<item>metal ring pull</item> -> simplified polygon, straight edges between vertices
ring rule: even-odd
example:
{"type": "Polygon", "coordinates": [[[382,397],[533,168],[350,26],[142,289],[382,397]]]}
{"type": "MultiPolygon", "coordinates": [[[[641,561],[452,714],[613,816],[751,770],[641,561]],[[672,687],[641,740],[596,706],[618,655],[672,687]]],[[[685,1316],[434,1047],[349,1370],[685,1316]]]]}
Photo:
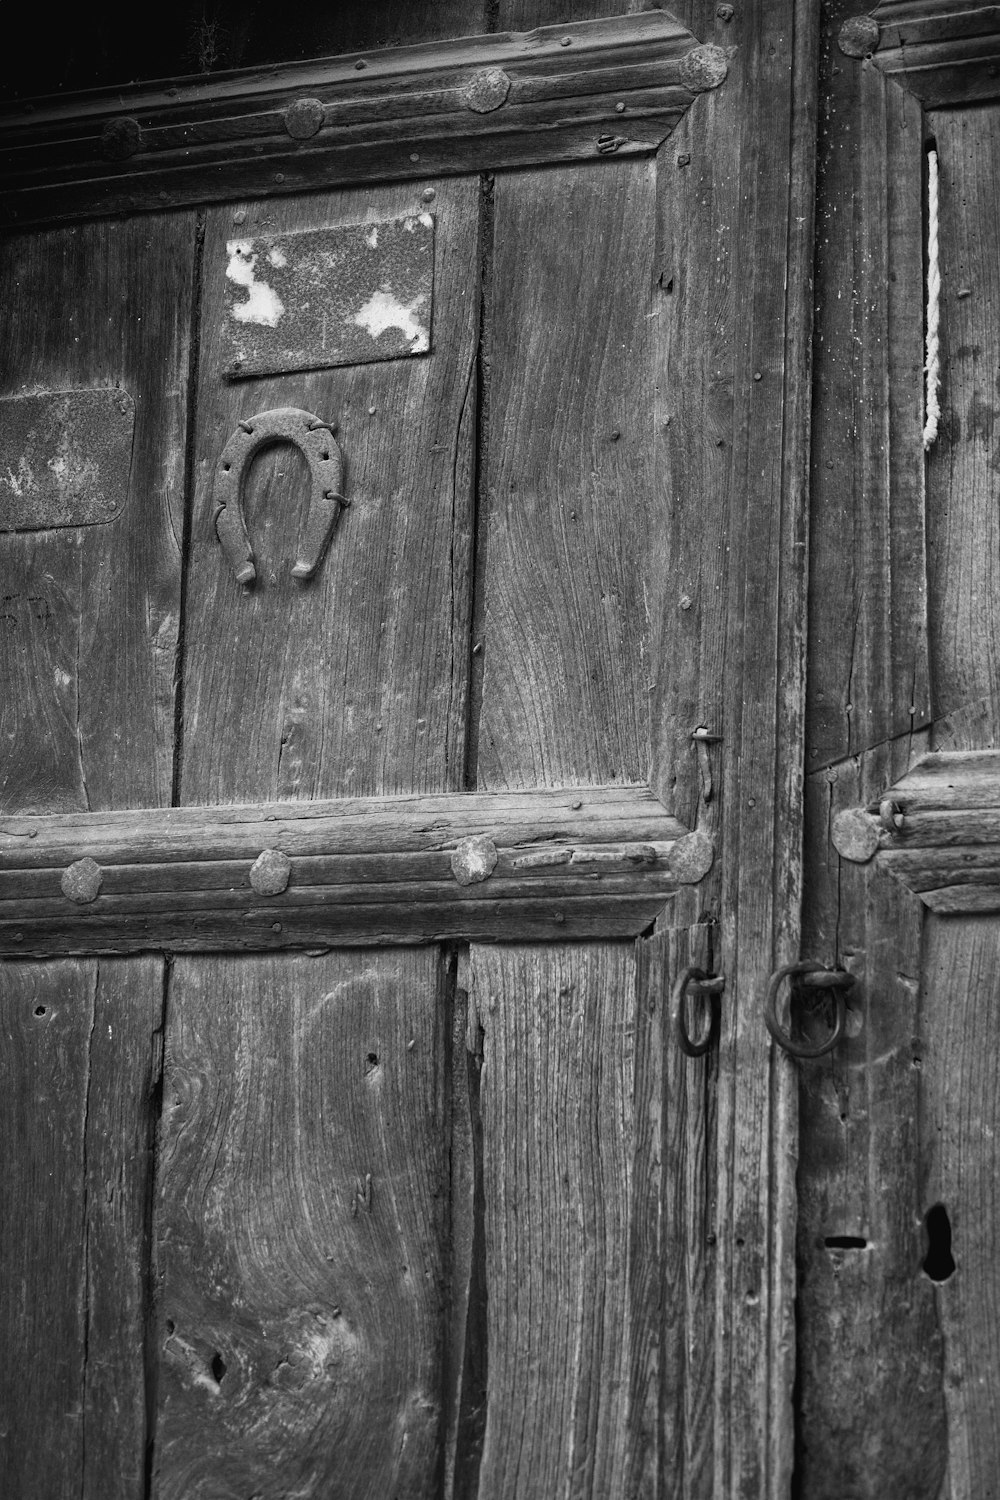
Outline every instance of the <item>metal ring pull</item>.
{"type": "Polygon", "coordinates": [[[331,426],[311,413],[295,408],[281,408],[259,413],[240,423],[225,445],[216,470],[213,493],[216,510],[216,532],[238,582],[248,585],[256,579],[256,565],[243,511],[243,485],[252,460],[261,448],[278,441],[289,441],[301,451],[310,469],[311,491],[307,521],[292,574],[297,580],[311,579],[319,565],[341,511],[349,503],[342,494],[343,460],[331,426]]]}
{"type": "Polygon", "coordinates": [[[688,1057],[701,1057],[717,1038],[720,1027],[720,1003],[719,996],[724,987],[724,978],[717,976],[711,976],[699,968],[689,966],[680,975],[673,989],[672,998],[671,1020],[678,1046],[688,1057]],[[694,1042],[688,1033],[685,1010],[686,998],[689,987],[695,987],[708,1001],[709,1017],[708,1026],[700,1040],[694,1042]]]}
{"type": "Polygon", "coordinates": [[[815,1058],[830,1052],[843,1035],[846,1024],[846,994],[855,984],[854,978],[844,970],[832,969],[811,961],[802,961],[779,968],[770,978],[764,1006],[764,1018],[770,1034],[790,1055],[800,1058],[815,1058]],[[799,975],[804,985],[811,989],[827,989],[833,994],[836,1009],[833,1026],[829,1036],[818,1043],[810,1044],[793,1038],[790,1031],[783,1026],[778,1016],[778,996],[783,980],[799,975]]]}

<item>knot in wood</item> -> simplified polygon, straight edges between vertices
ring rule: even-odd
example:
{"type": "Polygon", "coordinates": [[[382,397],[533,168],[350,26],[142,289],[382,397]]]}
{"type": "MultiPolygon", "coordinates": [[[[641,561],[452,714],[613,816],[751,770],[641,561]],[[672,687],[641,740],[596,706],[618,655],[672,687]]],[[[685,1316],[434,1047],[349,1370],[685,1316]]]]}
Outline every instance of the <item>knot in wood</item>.
{"type": "Polygon", "coordinates": [[[95,900],[100,891],[103,880],[103,872],[100,865],[92,858],[87,856],[70,864],[63,873],[60,881],[61,889],[67,898],[79,904],[86,904],[95,900]]]}
{"type": "Polygon", "coordinates": [[[831,840],[835,849],[842,858],[858,864],[866,863],[873,858],[879,847],[880,837],[877,821],[864,808],[849,808],[841,811],[834,817],[831,833],[831,840]]]}
{"type": "Polygon", "coordinates": [[[132,117],[122,117],[108,122],[102,131],[101,144],[104,157],[110,160],[124,160],[136,154],[142,143],[142,131],[137,120],[132,117]]]}
{"type": "Polygon", "coordinates": [[[272,896],[282,893],[288,887],[291,870],[291,861],[285,853],[276,849],[265,849],[256,859],[250,870],[250,883],[256,894],[272,896]]]}
{"type": "Polygon", "coordinates": [[[691,92],[699,93],[719,87],[725,81],[728,71],[728,56],[726,50],[713,44],[704,44],[692,48],[684,57],[681,64],[681,77],[684,84],[691,92]]]}
{"type": "Polygon", "coordinates": [[[871,57],[877,49],[880,37],[880,28],[878,22],[868,15],[858,15],[845,21],[839,33],[838,44],[840,51],[846,56],[859,59],[871,57]]]}
{"type": "Polygon", "coordinates": [[[496,846],[492,839],[487,836],[477,836],[464,839],[458,844],[451,857],[451,868],[456,881],[463,887],[486,880],[492,873],[496,866],[498,858],[496,846]]]}
{"type": "Polygon", "coordinates": [[[283,119],[286,131],[292,138],[300,140],[307,139],[317,134],[324,122],[325,114],[324,104],[317,98],[301,98],[290,104],[284,112],[283,119]]]}
{"type": "Polygon", "coordinates": [[[508,75],[501,69],[495,67],[481,70],[471,77],[463,92],[463,100],[467,108],[478,113],[486,113],[494,111],[504,104],[510,91],[511,81],[508,75]]]}

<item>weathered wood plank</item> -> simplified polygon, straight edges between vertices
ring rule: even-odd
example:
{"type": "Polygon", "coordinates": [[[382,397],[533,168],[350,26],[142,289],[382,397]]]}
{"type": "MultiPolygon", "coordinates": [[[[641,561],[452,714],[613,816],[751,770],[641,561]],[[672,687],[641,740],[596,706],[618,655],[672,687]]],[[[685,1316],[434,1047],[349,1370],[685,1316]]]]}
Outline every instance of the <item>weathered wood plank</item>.
{"type": "Polygon", "coordinates": [[[942,1391],[948,1414],[948,1476],[952,1500],[991,1492],[1000,1466],[998,1329],[995,1294],[998,1158],[997,1007],[997,977],[1000,970],[1000,927],[995,918],[927,919],[922,983],[921,1162],[923,1168],[919,1209],[925,1227],[922,1282],[933,1301],[943,1349],[942,1391]],[[944,1207],[945,1223],[927,1218],[936,1204],[944,1207]]]}
{"type": "MultiPolygon", "coordinates": [[[[0,643],[0,731],[5,749],[0,775],[4,812],[54,813],[169,803],[173,763],[173,695],[180,581],[186,391],[196,226],[193,214],[8,239],[3,249],[4,392],[123,387],[135,401],[136,421],[128,494],[118,518],[105,525],[0,537],[5,597],[0,643]]],[[[5,1483],[24,1496],[78,1495],[142,1500],[147,1438],[145,1357],[151,1101],[159,1066],[155,1034],[162,1008],[162,963],[146,959],[132,962],[0,966],[5,1021],[15,1042],[5,1049],[4,1108],[10,1111],[0,1225],[4,1285],[18,1293],[0,1302],[0,1335],[12,1379],[3,1397],[5,1483]]]]}
{"type": "MultiPolygon", "coordinates": [[[[197,1072],[202,1054],[214,1060],[205,1087],[234,1102],[225,1141],[194,1099],[192,1126],[168,1118],[169,1150],[159,1188],[156,1246],[164,1277],[158,1314],[163,1402],[157,1460],[159,1495],[218,1494],[236,1472],[247,1492],[280,1483],[280,1493],[431,1494],[438,1481],[446,1371],[442,1305],[449,1269],[447,1230],[446,1007],[435,953],[181,959],[174,965],[166,1053],[197,1072]],[[203,1235],[205,1215],[226,1233],[203,1235]]],[[[463,780],[468,622],[478,288],[478,181],[431,187],[436,245],[432,352],[423,358],[230,383],[222,369],[226,242],[232,235],[368,221],[428,210],[423,185],[246,207],[212,213],[206,235],[196,486],[185,642],[181,796],[190,804],[458,790],[463,780]],[[286,451],[261,455],[250,475],[245,506],[260,563],[256,589],[241,593],[223,558],[212,524],[209,472],[250,398],[255,410],[292,404],[337,421],[352,506],[316,579],[303,588],[288,577],[304,496],[286,451]]],[[[381,905],[367,913],[367,942],[401,941],[398,914],[381,905]]],[[[274,935],[275,913],[265,909],[261,925],[274,935]]]]}
{"type": "Polygon", "coordinates": [[[153,1122],[150,1103],[159,1072],[161,961],[147,958],[122,963],[0,964],[4,1046],[0,1050],[0,1122],[6,1144],[0,1176],[0,1273],[3,1279],[3,1335],[7,1352],[0,1398],[5,1486],[26,1500],[64,1494],[142,1500],[147,1438],[144,1348],[148,1295],[145,1261],[153,1122]]]}
{"type": "Polygon", "coordinates": [[[490,369],[486,494],[487,556],[483,702],[478,745],[479,786],[490,788],[644,780],[648,763],[647,626],[640,589],[650,502],[650,382],[649,283],[652,242],[653,170],[649,164],[621,163],[613,172],[595,168],[519,174],[497,179],[488,354],[490,369]]]}
{"type": "Polygon", "coordinates": [[[782,1495],[791,1481],[791,1436],[795,1097],[789,1068],[770,1056],[758,1007],[770,970],[798,954],[803,652],[809,376],[817,13],[810,7],[760,5],[715,18],[716,39],[736,48],[726,88],[700,101],[660,156],[661,192],[658,288],[660,496],[674,516],[659,558],[664,588],[657,639],[653,785],[671,810],[697,828],[717,826],[726,861],[686,911],[718,912],[726,1001],[718,1067],[716,1246],[710,1294],[714,1301],[713,1450],[706,1468],[717,1495],[782,1495]],[[674,683],[663,671],[676,662],[674,683]]]}
{"type": "Polygon", "coordinates": [[[0,676],[7,686],[0,705],[0,731],[6,750],[0,772],[0,807],[33,812],[157,805],[169,802],[172,766],[174,655],[177,637],[188,333],[191,310],[195,222],[192,214],[133,223],[98,224],[6,240],[0,272],[6,354],[0,393],[123,386],[137,404],[129,496],[118,520],[107,524],[2,537],[3,579],[0,610],[0,676]]]}
{"type": "Polygon", "coordinates": [[[1000,7],[994,4],[949,0],[890,0],[875,7],[873,18],[880,28],[874,62],[879,70],[914,94],[927,109],[996,99],[1000,91],[996,72],[1000,59],[1000,7]]]}
{"type": "Polygon", "coordinates": [[[927,723],[930,717],[926,611],[922,392],[923,266],[921,114],[918,102],[886,84],[879,74],[833,52],[822,86],[836,106],[821,134],[821,186],[816,300],[820,317],[812,472],[812,550],[816,560],[842,556],[848,534],[857,565],[849,571],[825,564],[812,567],[809,637],[809,770],[814,770],[927,723]]]}
{"type": "Polygon", "coordinates": [[[1000,359],[1000,337],[996,315],[998,292],[995,269],[987,249],[1000,233],[1000,213],[995,186],[1000,168],[1000,106],[969,111],[941,111],[928,121],[937,143],[940,180],[940,243],[944,382],[940,435],[928,461],[928,539],[929,585],[935,605],[932,621],[932,666],[937,689],[936,715],[947,715],[981,698],[991,705],[990,717],[995,723],[1000,705],[1000,520],[995,503],[995,474],[992,468],[996,398],[994,382],[1000,359]]]}
{"type": "Polygon", "coordinates": [[[694,52],[697,40],[666,11],[655,12],[438,43],[223,74],[210,82],[190,78],[152,87],[137,84],[67,100],[40,101],[27,116],[20,112],[0,121],[3,138],[2,210],[7,222],[22,223],[355,183],[412,177],[416,160],[425,175],[654,151],[698,93],[724,81],[725,54],[694,52]],[[317,106],[302,126],[285,113],[302,98],[317,106]],[[477,93],[485,73],[493,79],[484,98],[477,93]]]}
{"type": "Polygon", "coordinates": [[[431,207],[436,223],[433,354],[423,358],[234,382],[223,379],[227,240],[269,233],[388,218],[428,211],[419,186],[380,189],[212,211],[206,233],[196,487],[186,627],[181,801],[195,803],[459,789],[464,771],[463,698],[454,686],[458,645],[467,627],[477,300],[478,183],[439,183],[431,207]],[[308,492],[292,450],[278,446],[255,459],[246,489],[245,512],[260,562],[258,583],[250,593],[236,586],[215,533],[210,483],[222,445],[244,416],[290,404],[337,423],[351,504],[315,579],[304,585],[289,575],[308,492]]]}
{"type": "Polygon", "coordinates": [[[713,849],[705,835],[687,832],[642,788],[597,789],[372,799],[223,809],[181,808],[144,813],[8,819],[0,828],[0,951],[15,954],[134,951],[160,945],[197,952],[220,946],[281,948],[324,941],[357,946],[398,927],[396,943],[471,935],[496,939],[524,936],[517,925],[528,912],[532,932],[552,930],[587,913],[598,914],[594,935],[638,934],[680,884],[698,882],[711,864],[713,849]],[[82,903],[72,880],[84,868],[97,883],[82,903]]]}
{"type": "Polygon", "coordinates": [[[483,1035],[482,1093],[489,1367],[488,1406],[478,1494],[540,1497],[569,1492],[595,1497],[621,1492],[625,1445],[628,1217],[632,1175],[635,961],[631,946],[590,945],[577,949],[556,946],[472,950],[472,993],[483,1035]]]}
{"type": "Polygon", "coordinates": [[[448,1184],[443,1078],[447,1035],[443,1035],[438,954],[426,953],[187,961],[177,966],[171,987],[156,1228],[160,1326],[160,1404],[155,1491],[160,1500],[227,1494],[433,1495],[440,1437],[442,1249],[448,1184]]]}
{"type": "Polygon", "coordinates": [[[270,844],[278,843],[289,857],[384,855],[450,850],[463,838],[495,835],[499,847],[543,850],[566,843],[673,842],[688,831],[660,805],[645,785],[628,784],[490,793],[465,792],[219,806],[196,806],[51,816],[0,816],[0,870],[59,867],[86,855],[105,865],[251,859],[270,844]]]}
{"type": "Polygon", "coordinates": [[[715,1057],[689,1060],[677,1046],[670,1024],[672,991],[681,970],[690,965],[711,971],[711,927],[662,932],[638,944],[635,1028],[634,1138],[629,1219],[627,1356],[628,1366],[627,1450],[624,1494],[639,1497],[710,1495],[712,1486],[715,1362],[712,1286],[715,1251],[715,1057]]]}
{"type": "Polygon", "coordinates": [[[870,1500],[892,1492],[939,1500],[948,1444],[941,1376],[942,1349],[930,1287],[917,1274],[920,1258],[920,1125],[924,1023],[919,999],[922,909],[916,898],[872,865],[849,865],[838,859],[828,834],[837,810],[903,773],[913,748],[906,737],[809,778],[809,880],[803,920],[803,952],[821,962],[844,964],[860,981],[849,997],[847,1038],[830,1057],[800,1066],[799,1284],[798,1311],[799,1426],[796,1467],[806,1494],[827,1500],[849,1493],[870,1500]]]}

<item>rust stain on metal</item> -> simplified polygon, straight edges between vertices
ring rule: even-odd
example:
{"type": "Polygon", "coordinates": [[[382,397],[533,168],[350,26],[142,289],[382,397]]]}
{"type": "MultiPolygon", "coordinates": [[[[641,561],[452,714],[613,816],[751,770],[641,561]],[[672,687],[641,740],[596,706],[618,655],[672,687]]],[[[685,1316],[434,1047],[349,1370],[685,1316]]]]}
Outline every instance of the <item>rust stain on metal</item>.
{"type": "Polygon", "coordinates": [[[223,357],[225,369],[231,377],[364,363],[423,354],[431,349],[434,219],[425,211],[396,219],[271,236],[233,238],[226,246],[225,288],[227,315],[223,357]]]}
{"type": "Polygon", "coordinates": [[[492,873],[496,866],[498,857],[496,846],[493,840],[487,836],[475,836],[461,840],[451,856],[451,868],[457,882],[461,885],[466,886],[486,880],[492,873]]]}
{"type": "Polygon", "coordinates": [[[131,465],[135,407],[126,391],[115,388],[48,393],[0,399],[0,533],[98,524],[113,520],[122,511],[127,497],[131,465]]]}

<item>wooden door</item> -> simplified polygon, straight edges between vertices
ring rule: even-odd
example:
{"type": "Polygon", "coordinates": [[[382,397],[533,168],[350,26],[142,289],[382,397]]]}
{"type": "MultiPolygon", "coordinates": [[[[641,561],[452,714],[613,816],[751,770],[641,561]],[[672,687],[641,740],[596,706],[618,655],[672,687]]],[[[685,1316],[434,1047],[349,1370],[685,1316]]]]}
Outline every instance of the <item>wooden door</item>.
{"type": "Polygon", "coordinates": [[[5,1473],[18,1496],[749,1496],[786,1494],[791,1464],[794,1073],[760,1024],[766,976],[797,952],[815,20],[773,3],[620,16],[516,4],[415,14],[404,46],[307,63],[50,103],[7,123],[4,327],[5,489],[0,930],[4,960],[0,1259],[5,1473]],[[718,1048],[688,1060],[670,1027],[671,991],[691,963],[725,979],[718,1048]]]}
{"type": "Polygon", "coordinates": [[[997,251],[998,112],[996,7],[883,3],[867,18],[830,6],[822,82],[814,445],[805,953],[844,965],[857,977],[847,1041],[828,1058],[802,1065],[799,1225],[799,1420],[797,1482],[802,1496],[967,1497],[998,1493],[998,1382],[995,1032],[1000,964],[996,864],[997,760],[996,413],[1000,298],[997,251]],[[938,331],[941,417],[926,435],[925,328],[938,331]]]}

